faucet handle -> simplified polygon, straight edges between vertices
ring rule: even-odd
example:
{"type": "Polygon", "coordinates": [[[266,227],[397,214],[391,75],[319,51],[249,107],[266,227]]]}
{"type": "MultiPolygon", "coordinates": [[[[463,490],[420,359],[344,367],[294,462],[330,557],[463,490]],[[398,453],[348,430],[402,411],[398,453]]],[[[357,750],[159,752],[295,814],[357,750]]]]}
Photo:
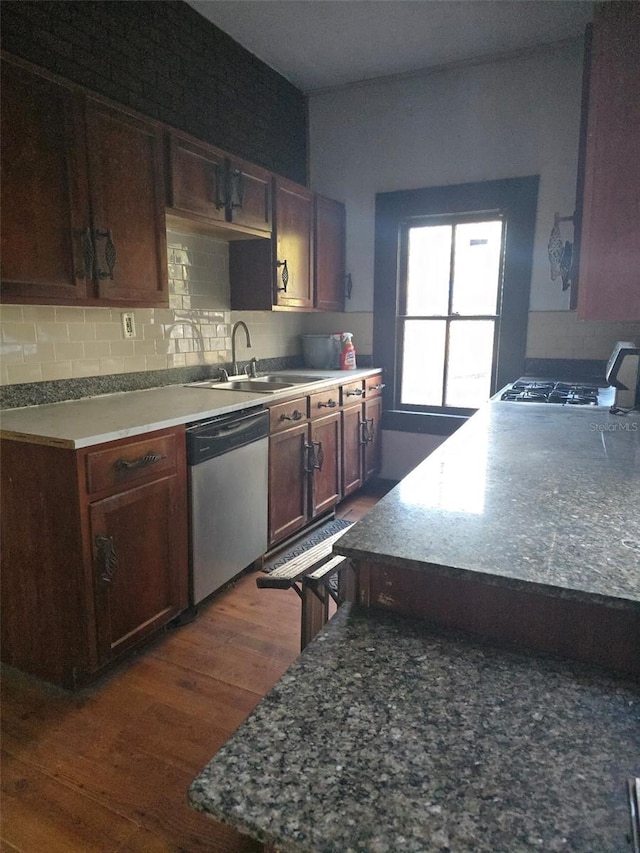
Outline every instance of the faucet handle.
{"type": "Polygon", "coordinates": [[[244,370],[247,375],[253,378],[257,378],[257,367],[258,361],[256,357],[253,357],[250,361],[245,367],[244,370]]]}
{"type": "Polygon", "coordinates": [[[224,368],[220,368],[219,371],[218,375],[218,379],[223,382],[228,382],[229,380],[229,375],[226,369],[224,368]]]}

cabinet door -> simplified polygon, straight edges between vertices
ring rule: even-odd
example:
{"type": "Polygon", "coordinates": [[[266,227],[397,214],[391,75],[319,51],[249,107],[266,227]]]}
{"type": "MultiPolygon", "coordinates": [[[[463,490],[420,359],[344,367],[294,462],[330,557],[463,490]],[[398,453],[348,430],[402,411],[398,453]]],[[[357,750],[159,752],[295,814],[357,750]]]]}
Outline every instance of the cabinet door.
{"type": "Polygon", "coordinates": [[[99,294],[101,298],[124,304],[154,305],[161,306],[168,304],[168,293],[162,145],[161,133],[156,126],[90,100],[87,105],[87,121],[89,172],[99,294]]]}
{"type": "Polygon", "coordinates": [[[307,189],[296,184],[277,178],[275,182],[275,220],[276,242],[275,303],[280,306],[307,308],[313,307],[312,263],[312,235],[313,195],[307,189]]]}
{"type": "Polygon", "coordinates": [[[1,210],[1,266],[2,294],[5,301],[51,303],[69,302],[86,297],[91,288],[90,255],[85,259],[84,247],[91,248],[87,177],[81,98],[69,90],[30,72],[2,61],[2,81],[1,210]]]}
{"type": "Polygon", "coordinates": [[[597,3],[594,17],[585,163],[585,178],[580,245],[578,305],[578,318],[589,320],[640,321],[640,4],[628,3],[597,3]]]}
{"type": "Polygon", "coordinates": [[[169,141],[171,171],[169,204],[173,210],[201,215],[215,221],[226,221],[226,166],[224,156],[222,152],[210,146],[200,145],[173,133],[169,141]]]}
{"type": "Polygon", "coordinates": [[[188,573],[186,553],[186,529],[184,489],[179,487],[178,476],[171,476],[124,492],[89,505],[89,513],[96,596],[96,612],[99,654],[102,664],[118,656],[157,630],[186,608],[188,600],[188,573]]]}
{"type": "Polygon", "coordinates": [[[316,419],[310,423],[310,439],[313,449],[311,456],[312,469],[311,478],[311,518],[327,511],[337,504],[341,496],[341,474],[340,470],[341,454],[341,423],[340,412],[336,412],[330,415],[316,419]]]}
{"type": "Polygon", "coordinates": [[[307,445],[308,425],[304,423],[296,427],[271,435],[269,441],[269,540],[271,545],[287,537],[303,527],[307,523],[308,485],[307,461],[308,457],[307,445]]]}
{"type": "Polygon", "coordinates": [[[342,413],[342,496],[346,497],[359,489],[363,483],[363,457],[364,433],[363,406],[360,404],[344,409],[342,413]]]}
{"type": "Polygon", "coordinates": [[[345,206],[339,202],[320,196],[316,196],[315,205],[315,274],[314,278],[315,294],[314,304],[318,309],[326,311],[344,311],[345,270],[345,206]]]}
{"type": "Polygon", "coordinates": [[[366,400],[364,404],[364,417],[365,423],[364,430],[366,442],[364,448],[364,482],[368,481],[379,472],[381,455],[381,430],[382,398],[378,396],[372,399],[366,400]]]}
{"type": "Polygon", "coordinates": [[[271,200],[272,177],[271,173],[239,160],[231,160],[229,164],[228,183],[229,188],[228,199],[228,212],[229,220],[235,224],[270,233],[272,229],[271,200]]]}

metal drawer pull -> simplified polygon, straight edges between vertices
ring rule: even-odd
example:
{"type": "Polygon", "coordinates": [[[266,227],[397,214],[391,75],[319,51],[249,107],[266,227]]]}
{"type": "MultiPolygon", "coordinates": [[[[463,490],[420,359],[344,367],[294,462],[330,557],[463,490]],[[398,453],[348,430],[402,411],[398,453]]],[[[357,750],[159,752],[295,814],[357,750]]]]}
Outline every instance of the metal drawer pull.
{"type": "Polygon", "coordinates": [[[361,388],[358,388],[358,389],[347,391],[346,394],[347,397],[352,396],[363,396],[364,392],[361,388]]]}
{"type": "Polygon", "coordinates": [[[374,418],[366,419],[366,443],[373,443],[374,439],[375,431],[374,424],[374,420],[374,418]]]}
{"type": "Polygon", "coordinates": [[[115,549],[113,538],[102,534],[97,534],[94,539],[97,550],[97,560],[100,567],[100,580],[105,583],[111,583],[118,567],[118,558],[115,549]]]}
{"type": "Polygon", "coordinates": [[[312,445],[314,446],[313,461],[313,468],[321,471],[323,466],[324,459],[324,455],[321,441],[313,442],[312,440],[312,445]],[[317,444],[317,450],[314,449],[317,444]]]}
{"type": "Polygon", "coordinates": [[[298,410],[294,410],[292,415],[280,414],[280,421],[292,420],[297,421],[303,417],[302,413],[298,410]]]}
{"type": "Polygon", "coordinates": [[[150,452],[139,458],[131,461],[121,458],[116,461],[113,466],[116,471],[120,471],[124,470],[128,471],[147,467],[167,458],[162,455],[150,451],[150,452]]]}
{"type": "Polygon", "coordinates": [[[368,443],[368,436],[367,423],[364,419],[359,422],[361,436],[360,437],[360,444],[364,446],[368,443]]]}
{"type": "Polygon", "coordinates": [[[110,229],[106,230],[96,229],[95,234],[96,239],[106,239],[105,250],[105,260],[107,267],[107,272],[99,268],[98,277],[102,279],[110,278],[112,281],[114,277],[114,271],[117,258],[116,253],[116,248],[112,238],[112,233],[110,229]]]}
{"type": "Polygon", "coordinates": [[[381,390],[385,388],[386,387],[385,384],[378,384],[376,385],[371,387],[369,390],[373,390],[373,391],[377,390],[381,390]]]}
{"type": "Polygon", "coordinates": [[[230,172],[230,207],[233,209],[242,209],[244,204],[245,187],[244,176],[241,170],[235,169],[230,172]]]}
{"type": "Polygon", "coordinates": [[[286,259],[283,261],[276,260],[276,267],[283,267],[281,275],[282,287],[277,287],[277,291],[282,292],[287,292],[287,288],[289,277],[288,267],[287,265],[287,261],[286,259]]]}
{"type": "Polygon", "coordinates": [[[331,408],[335,408],[338,404],[337,402],[332,399],[329,399],[328,402],[318,402],[317,407],[319,408],[326,407],[331,408]]]}

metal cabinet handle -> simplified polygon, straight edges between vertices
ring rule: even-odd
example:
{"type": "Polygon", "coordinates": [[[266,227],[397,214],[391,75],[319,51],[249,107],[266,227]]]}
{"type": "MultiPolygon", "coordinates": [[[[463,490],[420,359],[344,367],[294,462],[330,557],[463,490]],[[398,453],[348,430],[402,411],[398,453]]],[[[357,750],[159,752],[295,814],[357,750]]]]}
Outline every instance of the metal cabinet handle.
{"type": "Polygon", "coordinates": [[[304,445],[305,457],[304,472],[308,474],[312,474],[316,464],[315,451],[313,442],[310,443],[305,440],[304,445]]]}
{"type": "Polygon", "coordinates": [[[347,397],[352,396],[363,396],[364,392],[361,388],[345,392],[347,397]]]}
{"type": "Polygon", "coordinates": [[[98,278],[103,279],[110,278],[112,281],[114,277],[114,271],[117,258],[116,253],[116,248],[112,238],[112,234],[111,229],[96,229],[94,233],[96,240],[101,239],[106,239],[104,256],[107,269],[106,271],[101,269],[98,270],[98,278]]]}
{"type": "Polygon", "coordinates": [[[97,551],[97,561],[100,568],[100,580],[104,583],[111,583],[118,567],[118,559],[113,540],[113,538],[102,534],[97,534],[94,539],[97,551]]]}
{"type": "Polygon", "coordinates": [[[324,454],[321,441],[316,442],[312,441],[312,445],[314,446],[313,457],[313,468],[317,470],[321,471],[323,466],[324,460],[324,454]],[[317,445],[317,450],[315,449],[317,445]]]}
{"type": "Polygon", "coordinates": [[[368,436],[367,423],[364,419],[359,421],[360,433],[360,444],[363,446],[368,443],[368,436]]]}
{"type": "Polygon", "coordinates": [[[377,390],[381,390],[385,388],[387,386],[383,383],[381,383],[371,387],[370,390],[376,391],[377,390]]]}
{"type": "Polygon", "coordinates": [[[280,417],[280,421],[292,420],[297,421],[303,417],[302,413],[298,410],[294,410],[291,415],[281,414],[280,417]]]}
{"type": "Polygon", "coordinates": [[[121,458],[116,461],[113,466],[116,471],[126,470],[127,471],[134,470],[150,466],[166,458],[166,456],[155,453],[151,451],[139,458],[131,461],[121,458]]]}
{"type": "Polygon", "coordinates": [[[318,402],[317,404],[317,408],[327,407],[330,408],[335,408],[338,404],[335,400],[331,399],[329,399],[326,403],[324,402],[318,402]]]}
{"type": "Polygon", "coordinates": [[[288,267],[287,265],[287,261],[286,259],[282,261],[278,260],[276,262],[276,267],[278,268],[282,267],[281,279],[283,287],[278,287],[276,288],[278,292],[287,292],[287,288],[289,277],[288,267]]]}
{"type": "Polygon", "coordinates": [[[238,169],[233,169],[230,174],[230,191],[229,195],[230,199],[229,206],[233,209],[242,209],[244,204],[245,186],[244,174],[238,169]]]}
{"type": "Polygon", "coordinates": [[[92,238],[91,229],[88,227],[77,232],[81,238],[83,263],[83,268],[76,270],[76,276],[79,278],[93,279],[94,275],[95,253],[95,246],[92,238]]]}
{"type": "Polygon", "coordinates": [[[212,179],[214,184],[213,189],[214,202],[217,210],[219,210],[226,207],[226,202],[225,171],[223,164],[216,163],[214,167],[212,179]]]}
{"type": "Polygon", "coordinates": [[[366,419],[366,439],[367,443],[373,443],[375,435],[374,418],[369,418],[371,419],[366,419]]]}

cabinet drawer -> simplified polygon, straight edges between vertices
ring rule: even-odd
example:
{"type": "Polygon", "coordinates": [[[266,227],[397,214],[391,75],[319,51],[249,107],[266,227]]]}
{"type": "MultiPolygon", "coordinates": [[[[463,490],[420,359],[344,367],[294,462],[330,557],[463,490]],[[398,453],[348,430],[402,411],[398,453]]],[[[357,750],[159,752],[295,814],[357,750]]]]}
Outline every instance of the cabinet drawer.
{"type": "Polygon", "coordinates": [[[341,403],[343,407],[349,405],[359,402],[364,396],[364,384],[362,380],[358,380],[341,387],[341,403]]]}
{"type": "Polygon", "coordinates": [[[377,375],[369,377],[365,379],[365,397],[368,398],[379,396],[382,392],[382,390],[385,386],[382,380],[382,374],[377,374],[377,375]]]}
{"type": "Polygon", "coordinates": [[[308,397],[302,397],[279,404],[275,405],[270,408],[270,432],[275,432],[294,425],[299,422],[307,419],[307,411],[308,397]]]}
{"type": "Polygon", "coordinates": [[[89,495],[108,489],[117,490],[121,487],[137,481],[175,470],[177,452],[175,435],[167,434],[124,444],[87,454],[86,461],[87,489],[89,495]]]}
{"type": "Polygon", "coordinates": [[[309,417],[313,419],[325,415],[329,414],[333,411],[339,409],[340,405],[340,395],[338,387],[335,387],[310,395],[309,400],[309,417]]]}

